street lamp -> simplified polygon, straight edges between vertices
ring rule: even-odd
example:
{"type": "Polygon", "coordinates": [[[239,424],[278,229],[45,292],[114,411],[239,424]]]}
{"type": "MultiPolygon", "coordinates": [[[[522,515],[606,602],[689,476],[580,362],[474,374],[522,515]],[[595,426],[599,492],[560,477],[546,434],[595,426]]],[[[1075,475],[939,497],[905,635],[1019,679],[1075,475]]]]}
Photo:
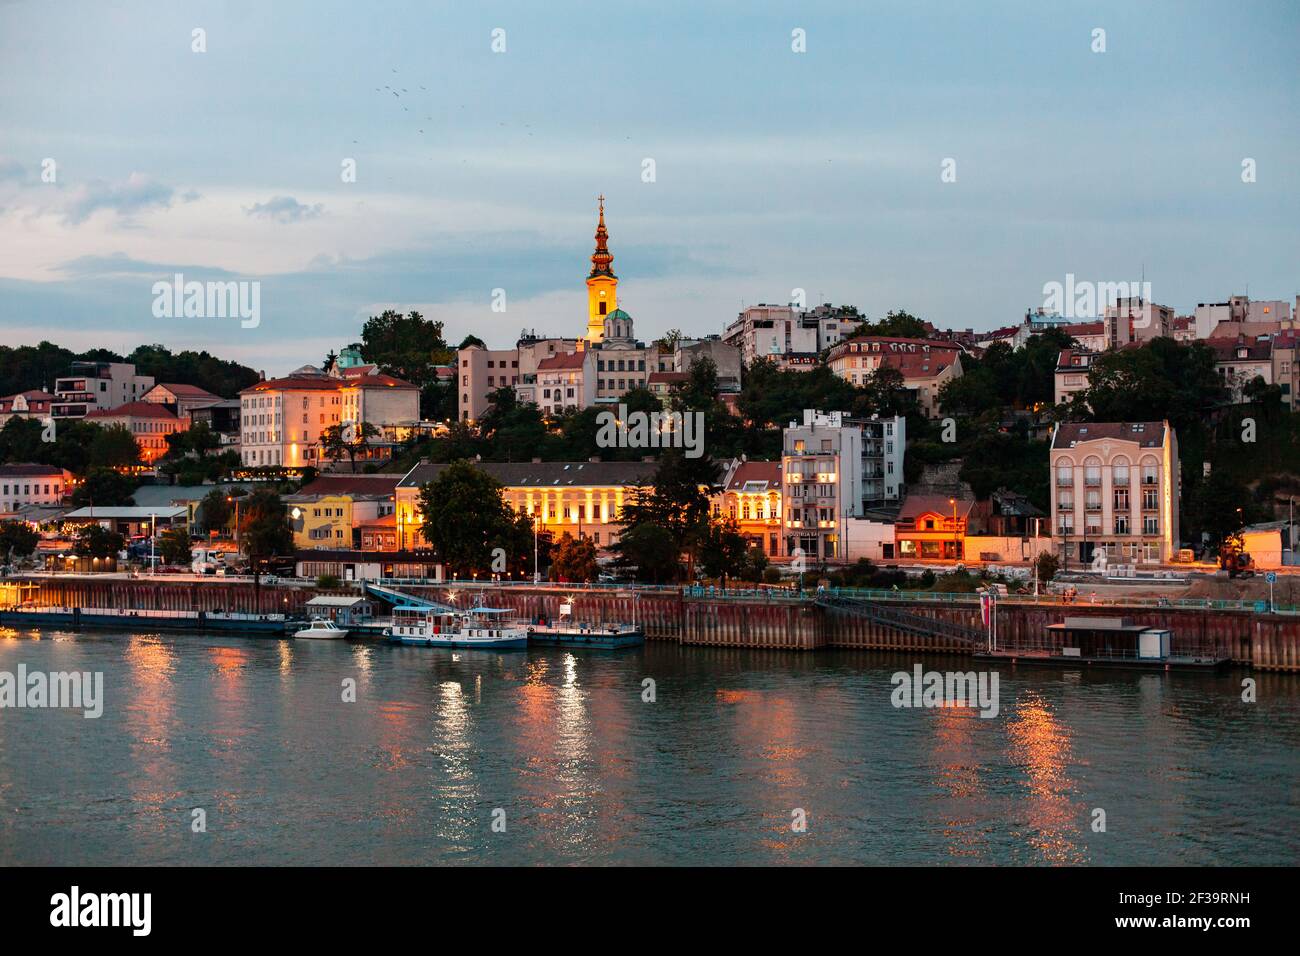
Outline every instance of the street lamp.
{"type": "Polygon", "coordinates": [[[957,527],[956,504],[955,497],[950,497],[949,502],[952,508],[953,554],[954,563],[957,559],[957,527]]]}

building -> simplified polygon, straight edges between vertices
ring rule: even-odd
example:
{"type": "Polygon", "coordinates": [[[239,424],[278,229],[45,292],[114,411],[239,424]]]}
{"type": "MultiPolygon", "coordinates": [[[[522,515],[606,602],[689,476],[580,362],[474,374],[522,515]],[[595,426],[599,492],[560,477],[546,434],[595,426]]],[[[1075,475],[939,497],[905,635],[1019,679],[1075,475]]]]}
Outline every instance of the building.
{"type": "MultiPolygon", "coordinates": [[[[512,379],[516,373],[518,381],[514,383],[516,399],[519,403],[541,405],[541,392],[538,386],[538,373],[540,365],[549,358],[572,353],[578,349],[581,340],[573,338],[538,337],[534,331],[521,336],[517,343],[516,354],[517,365],[512,372],[512,379]]],[[[489,405],[486,397],[494,388],[489,384],[483,384],[485,378],[481,373],[478,378],[478,392],[482,397],[475,407],[482,413],[489,405]]],[[[470,368],[469,388],[471,396],[475,389],[472,362],[470,368]]],[[[485,377],[489,381],[493,378],[490,359],[485,377]]],[[[502,360],[498,359],[497,381],[501,381],[504,377],[500,374],[502,360]]]]}
{"type": "Polygon", "coordinates": [[[1268,337],[1251,339],[1238,334],[1234,339],[1211,337],[1203,343],[1213,350],[1215,355],[1215,367],[1226,388],[1230,390],[1233,402],[1243,402],[1245,387],[1260,377],[1266,385],[1273,383],[1274,364],[1272,340],[1268,337]]]}
{"type": "Polygon", "coordinates": [[[94,361],[73,361],[67,376],[55,380],[55,400],[52,411],[54,418],[83,418],[94,411],[111,409],[139,400],[155,383],[151,376],[137,375],[134,364],[94,361]]]}
{"type": "Polygon", "coordinates": [[[1092,352],[1101,352],[1106,350],[1109,345],[1105,321],[1100,320],[1074,323],[1062,326],[1062,330],[1072,338],[1079,349],[1092,352]]]}
{"type": "Polygon", "coordinates": [[[652,372],[648,379],[648,390],[663,402],[667,400],[674,390],[689,380],[689,374],[685,372],[666,371],[652,372]]]}
{"type": "Polygon", "coordinates": [[[862,500],[865,508],[876,508],[900,501],[904,486],[903,466],[906,442],[906,418],[902,416],[881,419],[877,415],[869,419],[850,419],[848,424],[859,429],[862,436],[862,500]]]}
{"type": "Polygon", "coordinates": [[[554,355],[544,359],[538,365],[536,375],[536,402],[542,413],[548,417],[561,415],[567,411],[579,411],[593,404],[596,398],[596,351],[587,349],[571,353],[554,355]]]}
{"type": "Polygon", "coordinates": [[[714,497],[712,509],[715,516],[734,518],[741,534],[771,560],[787,555],[782,546],[785,536],[782,532],[782,463],[778,461],[751,461],[736,459],[728,464],[721,483],[723,491],[714,497]]]}
{"type": "Polygon", "coordinates": [[[221,397],[196,386],[176,383],[159,383],[150,388],[142,395],[141,400],[161,404],[168,408],[179,418],[189,418],[196,407],[204,407],[222,401],[221,397]]]}
{"type": "Polygon", "coordinates": [[[31,463],[0,464],[0,512],[9,513],[18,511],[22,507],[30,505],[58,506],[70,491],[72,479],[70,472],[54,466],[31,463]]]}
{"type": "Polygon", "coordinates": [[[1177,316],[1171,321],[1169,336],[1176,342],[1188,344],[1196,340],[1196,329],[1194,316],[1177,316]]]}
{"type": "Polygon", "coordinates": [[[1300,369],[1297,365],[1297,345],[1300,340],[1300,333],[1293,331],[1285,331],[1272,338],[1272,382],[1280,387],[1283,402],[1293,410],[1296,406],[1295,398],[1300,387],[1300,369]]]}
{"type": "Polygon", "coordinates": [[[960,346],[946,341],[880,336],[861,336],[842,342],[830,350],[826,363],[835,374],[856,386],[867,385],[873,372],[883,367],[897,370],[902,376],[906,388],[913,396],[923,414],[931,418],[939,417],[938,394],[943,385],[961,375],[960,346]]]}
{"type": "MultiPolygon", "coordinates": [[[[1291,304],[1284,300],[1253,301],[1246,295],[1233,295],[1226,302],[1212,303],[1198,303],[1194,315],[1196,339],[1207,339],[1213,337],[1221,323],[1279,323],[1278,328],[1290,327],[1292,322],[1291,304]]],[[[1296,301],[1300,305],[1300,296],[1296,301]]]]}
{"type": "Polygon", "coordinates": [[[188,420],[179,418],[163,404],[138,400],[111,408],[91,411],[85,415],[86,420],[107,428],[119,426],[131,433],[139,446],[141,459],[145,466],[151,466],[169,450],[167,436],[188,429],[188,420]]]}
{"type": "MultiPolygon", "coordinates": [[[[375,426],[382,435],[374,444],[375,448],[386,447],[419,421],[419,387],[388,375],[372,371],[365,374],[342,376],[329,375],[304,367],[283,378],[262,381],[240,392],[241,457],[246,467],[319,467],[326,459],[322,445],[326,432],[334,427],[365,422],[375,426]]],[[[367,452],[358,458],[377,457],[367,452]]]]}
{"type": "MultiPolygon", "coordinates": [[[[503,485],[503,498],[515,511],[533,517],[540,532],[551,532],[557,537],[566,531],[574,537],[590,537],[597,547],[604,549],[617,542],[622,525],[617,518],[636,487],[649,484],[657,465],[652,461],[628,461],[534,462],[479,462],[475,465],[503,485]]],[[[418,503],[420,488],[437,477],[447,465],[422,462],[402,478],[395,489],[398,550],[425,546],[419,531],[421,522],[418,503]]]]}
{"type": "MultiPolygon", "coordinates": [[[[735,349],[744,365],[760,359],[770,359],[782,365],[785,357],[796,355],[817,355],[839,343],[863,322],[863,318],[854,310],[834,306],[827,303],[802,312],[795,304],[779,305],[762,303],[743,309],[723,333],[721,341],[735,349]]],[[[801,370],[808,367],[802,363],[795,363],[787,367],[801,370]]]]}
{"type": "Polygon", "coordinates": [[[206,424],[209,430],[219,435],[223,446],[239,445],[240,436],[240,421],[241,401],[237,399],[222,400],[192,408],[190,412],[191,423],[195,425],[202,423],[206,424]]]}
{"type": "Polygon", "coordinates": [[[783,504],[786,537],[785,550],[789,556],[804,556],[818,561],[843,560],[842,522],[863,513],[863,442],[861,430],[848,424],[845,413],[805,410],[802,422],[792,422],[783,432],[783,504]]]}
{"type": "Polygon", "coordinates": [[[1139,297],[1118,297],[1115,303],[1106,306],[1103,319],[1105,337],[1108,348],[1121,348],[1134,343],[1142,344],[1158,337],[1169,337],[1174,320],[1174,310],[1166,306],[1153,303],[1139,297]]]}
{"type": "Polygon", "coordinates": [[[153,506],[91,506],[72,511],[64,516],[64,521],[70,524],[97,524],[111,531],[116,531],[128,538],[147,536],[173,528],[184,528],[188,519],[187,507],[181,506],[161,507],[153,506]]]}
{"type": "Polygon", "coordinates": [[[403,475],[378,473],[358,474],[325,475],[306,485],[293,495],[284,496],[283,501],[288,509],[295,547],[299,549],[368,550],[363,541],[362,527],[391,516],[395,513],[395,489],[403,475]]]}
{"type": "Polygon", "coordinates": [[[1168,421],[1127,423],[1060,423],[1054,428],[1050,450],[1053,539],[1064,567],[1092,564],[1161,564],[1169,561],[1179,546],[1180,471],[1177,438],[1168,421]]]}
{"type": "Polygon", "coordinates": [[[970,529],[970,521],[975,502],[971,499],[926,495],[909,495],[903,503],[894,526],[895,557],[902,560],[943,561],[963,561],[965,557],[965,540],[970,529]]]}
{"type": "Polygon", "coordinates": [[[1089,387],[1088,370],[1098,353],[1074,348],[1063,350],[1059,352],[1054,375],[1054,403],[1059,405],[1068,403],[1074,393],[1085,390],[1089,387]]]}
{"type": "Polygon", "coordinates": [[[506,350],[490,350],[476,344],[458,350],[457,355],[460,397],[458,403],[458,412],[461,420],[469,422],[476,421],[482,417],[490,406],[489,395],[500,388],[520,385],[519,348],[506,350]]]}
{"type": "Polygon", "coordinates": [[[0,398],[0,429],[13,418],[34,419],[48,424],[52,419],[52,407],[56,397],[39,389],[34,389],[0,398]]]}

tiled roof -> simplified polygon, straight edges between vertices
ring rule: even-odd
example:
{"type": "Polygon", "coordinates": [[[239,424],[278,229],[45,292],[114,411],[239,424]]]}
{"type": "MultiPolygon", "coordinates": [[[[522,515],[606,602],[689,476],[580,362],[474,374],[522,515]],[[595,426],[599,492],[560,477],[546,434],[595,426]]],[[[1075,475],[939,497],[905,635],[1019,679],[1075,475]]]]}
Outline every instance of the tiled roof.
{"type": "Polygon", "coordinates": [[[34,463],[15,463],[0,465],[0,477],[27,477],[56,476],[61,477],[65,474],[63,469],[50,465],[34,463]]]}
{"type": "Polygon", "coordinates": [[[173,421],[180,421],[177,417],[162,404],[137,400],[109,409],[98,409],[85,415],[87,419],[100,418],[119,418],[126,417],[166,419],[173,421]]]}
{"type": "Polygon", "coordinates": [[[1158,448],[1163,446],[1165,422],[1140,422],[1136,423],[1061,423],[1054,432],[1053,449],[1071,448],[1076,444],[1098,440],[1120,440],[1136,442],[1142,448],[1158,448]]]}
{"type": "Polygon", "coordinates": [[[320,476],[299,490],[297,496],[313,496],[358,494],[373,495],[391,495],[403,476],[398,474],[371,473],[373,474],[345,474],[320,476]]]}
{"type": "Polygon", "coordinates": [[[1084,369],[1088,368],[1092,358],[1098,353],[1083,349],[1067,349],[1059,351],[1056,370],[1061,371],[1072,369],[1084,369]]]}
{"type": "Polygon", "coordinates": [[[178,398],[194,399],[201,398],[209,398],[213,400],[220,400],[221,396],[216,395],[200,387],[187,384],[175,383],[158,383],[152,388],[162,388],[168,390],[178,398]]]}
{"type": "MultiPolygon", "coordinates": [[[[950,501],[950,496],[936,495],[908,495],[901,506],[898,517],[900,521],[916,518],[923,514],[934,513],[949,518],[953,516],[954,506],[950,501]]],[[[975,504],[973,500],[956,499],[955,508],[958,519],[968,516],[975,504]]]]}
{"type": "Polygon", "coordinates": [[[652,372],[648,379],[648,384],[672,384],[687,381],[689,378],[689,373],[684,372],[666,371],[664,372],[652,372]]]}
{"type": "Polygon", "coordinates": [[[0,398],[0,412],[11,412],[15,398],[22,396],[27,402],[30,410],[41,410],[42,405],[48,410],[49,403],[55,400],[57,397],[38,389],[33,389],[0,398]]]}
{"type": "Polygon", "coordinates": [[[1064,332],[1072,337],[1085,336],[1092,336],[1099,335],[1104,333],[1104,322],[1100,320],[1096,321],[1084,322],[1065,325],[1061,327],[1064,332]]]}
{"type": "MultiPolygon", "coordinates": [[[[601,487],[632,486],[649,482],[657,466],[656,462],[596,462],[474,462],[476,466],[507,487],[601,487]]],[[[422,462],[401,480],[398,487],[418,487],[435,478],[448,465],[422,462]]]]}
{"type": "Polygon", "coordinates": [[[563,353],[547,357],[537,364],[538,371],[573,369],[581,369],[585,364],[587,352],[575,352],[573,353],[563,353]]]}
{"type": "Polygon", "coordinates": [[[1205,340],[1205,344],[1215,352],[1216,362],[1222,362],[1252,360],[1267,360],[1271,357],[1273,345],[1271,340],[1255,340],[1240,338],[1210,338],[1205,340]],[[1245,357],[1239,357],[1237,353],[1239,349],[1244,349],[1246,353],[1245,357]]]}
{"type": "Polygon", "coordinates": [[[781,486],[781,461],[747,461],[740,464],[731,475],[726,490],[731,491],[779,490],[781,486]],[[766,489],[746,488],[749,483],[766,483],[766,489]]]}
{"type": "Polygon", "coordinates": [[[302,375],[262,381],[240,391],[240,395],[250,393],[277,390],[317,390],[330,391],[345,388],[345,383],[341,380],[326,376],[310,376],[302,375]]]}

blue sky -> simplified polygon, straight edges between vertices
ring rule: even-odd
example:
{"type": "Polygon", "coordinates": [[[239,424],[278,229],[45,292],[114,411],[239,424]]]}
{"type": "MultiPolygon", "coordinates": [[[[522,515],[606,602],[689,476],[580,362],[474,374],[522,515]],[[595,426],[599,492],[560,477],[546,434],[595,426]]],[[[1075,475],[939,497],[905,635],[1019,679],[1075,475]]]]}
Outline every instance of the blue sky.
{"type": "Polygon", "coordinates": [[[276,373],[356,339],[366,315],[391,306],[442,318],[453,343],[471,332],[504,347],[525,327],[567,336],[581,332],[597,193],[604,192],[621,301],[646,339],[671,328],[718,333],[745,303],[784,301],[799,287],[814,301],[856,304],[872,316],[902,307],[944,326],[993,328],[1042,303],[1045,282],[1138,280],[1144,269],[1155,299],[1180,311],[1239,292],[1291,300],[1300,290],[1300,5],[1292,3],[592,3],[76,2],[0,0],[0,333],[9,345],[50,339],[72,346],[206,348],[276,373]],[[263,321],[253,329],[228,319],[154,318],[151,286],[179,271],[189,280],[260,280],[263,321]],[[807,53],[791,52],[793,29],[806,30],[807,53]],[[1241,161],[1255,159],[1257,182],[1242,183],[1241,161]],[[206,30],[207,53],[191,51],[193,29],[206,30]],[[956,160],[956,182],[940,182],[943,159],[956,160]],[[356,159],[357,182],[341,182],[341,163],[356,159]],[[56,182],[41,182],[43,159],[56,160],[56,182]],[[493,29],[505,29],[506,53],[491,51],[493,29]],[[1106,53],[1092,52],[1094,28],[1106,30],[1106,53]],[[506,290],[506,312],[491,311],[494,288],[506,290]],[[643,159],[655,160],[655,182],[642,182],[643,159]]]}

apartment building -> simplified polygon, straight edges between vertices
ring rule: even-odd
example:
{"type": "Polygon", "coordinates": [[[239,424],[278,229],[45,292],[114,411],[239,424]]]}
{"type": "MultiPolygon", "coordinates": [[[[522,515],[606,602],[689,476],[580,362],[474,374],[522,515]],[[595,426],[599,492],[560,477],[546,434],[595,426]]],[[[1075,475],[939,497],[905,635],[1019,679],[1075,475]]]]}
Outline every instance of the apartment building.
{"type": "Polygon", "coordinates": [[[1140,297],[1118,297],[1115,303],[1106,306],[1103,316],[1104,334],[1108,348],[1121,348],[1134,343],[1141,344],[1158,337],[1169,337],[1175,317],[1173,308],[1150,302],[1140,297]]]}
{"type": "Polygon", "coordinates": [[[815,355],[842,342],[864,320],[859,314],[827,303],[802,311],[794,305],[772,305],[763,303],[744,309],[722,334],[722,342],[735,348],[744,364],[767,358],[780,362],[783,357],[793,355],[815,355]]]}
{"type": "MultiPolygon", "coordinates": [[[[1276,328],[1289,327],[1292,321],[1291,304],[1284,300],[1252,300],[1246,295],[1233,295],[1227,301],[1216,303],[1198,303],[1194,315],[1196,339],[1207,339],[1215,335],[1221,323],[1279,323],[1276,328]]],[[[1296,303],[1300,308],[1300,296],[1296,303]]]]}
{"type": "Polygon", "coordinates": [[[1249,338],[1242,334],[1232,339],[1212,337],[1203,343],[1215,353],[1215,369],[1231,393],[1233,402],[1241,402],[1244,398],[1244,388],[1258,378],[1262,378],[1265,384],[1272,384],[1274,380],[1273,344],[1271,337],[1249,338]]]}
{"type": "Polygon", "coordinates": [[[177,383],[159,383],[150,388],[142,396],[140,400],[164,405],[180,418],[189,418],[194,409],[211,405],[222,401],[221,397],[196,386],[177,383]]]}
{"type": "Polygon", "coordinates": [[[139,446],[141,459],[146,466],[151,466],[168,451],[167,435],[186,430],[189,424],[188,419],[181,419],[165,406],[156,402],[134,401],[108,409],[93,410],[86,414],[85,420],[106,427],[120,426],[132,434],[139,446]]]}
{"type": "Polygon", "coordinates": [[[544,416],[558,416],[568,411],[578,411],[594,403],[597,394],[596,383],[596,350],[585,349],[577,352],[550,356],[539,363],[536,374],[536,402],[544,416]]]}
{"type": "Polygon", "coordinates": [[[1088,372],[1091,365],[1098,353],[1080,349],[1066,349],[1059,352],[1054,374],[1054,403],[1058,405],[1068,403],[1074,393],[1087,389],[1089,385],[1088,372]]]}
{"type": "Polygon", "coordinates": [[[960,346],[950,342],[900,337],[862,336],[842,342],[829,351],[827,364],[835,374],[855,385],[867,384],[872,374],[881,367],[892,368],[901,373],[906,388],[911,392],[923,414],[931,418],[939,417],[938,394],[944,383],[961,376],[960,346]]]}
{"type": "Polygon", "coordinates": [[[1179,546],[1180,468],[1176,435],[1167,421],[1126,423],[1060,423],[1054,427],[1050,449],[1053,538],[1064,568],[1103,564],[1096,554],[1103,551],[1105,564],[1161,564],[1169,561],[1179,546]]]}
{"type": "Polygon", "coordinates": [[[359,547],[367,550],[392,550],[392,547],[367,547],[363,539],[363,528],[383,519],[388,518],[390,532],[395,508],[395,489],[403,474],[373,474],[325,475],[306,485],[293,495],[284,496],[283,500],[288,510],[295,547],[301,550],[318,549],[351,550],[359,547]]]}
{"type": "Polygon", "coordinates": [[[848,424],[845,412],[824,412],[805,409],[802,422],[792,422],[783,432],[782,466],[786,553],[792,556],[802,555],[814,560],[842,560],[843,521],[863,513],[863,442],[861,430],[848,424]]]}
{"type": "Polygon", "coordinates": [[[135,364],[93,361],[76,361],[71,363],[69,374],[55,380],[55,401],[51,411],[55,418],[84,418],[91,412],[113,408],[139,400],[155,383],[153,377],[136,374],[135,364]]]}
{"type": "Polygon", "coordinates": [[[366,422],[385,432],[419,421],[419,388],[411,383],[377,372],[340,378],[311,369],[300,369],[283,378],[262,381],[240,392],[241,458],[247,467],[277,466],[288,467],[319,466],[325,459],[321,445],[326,429],[345,424],[366,422]]]}

